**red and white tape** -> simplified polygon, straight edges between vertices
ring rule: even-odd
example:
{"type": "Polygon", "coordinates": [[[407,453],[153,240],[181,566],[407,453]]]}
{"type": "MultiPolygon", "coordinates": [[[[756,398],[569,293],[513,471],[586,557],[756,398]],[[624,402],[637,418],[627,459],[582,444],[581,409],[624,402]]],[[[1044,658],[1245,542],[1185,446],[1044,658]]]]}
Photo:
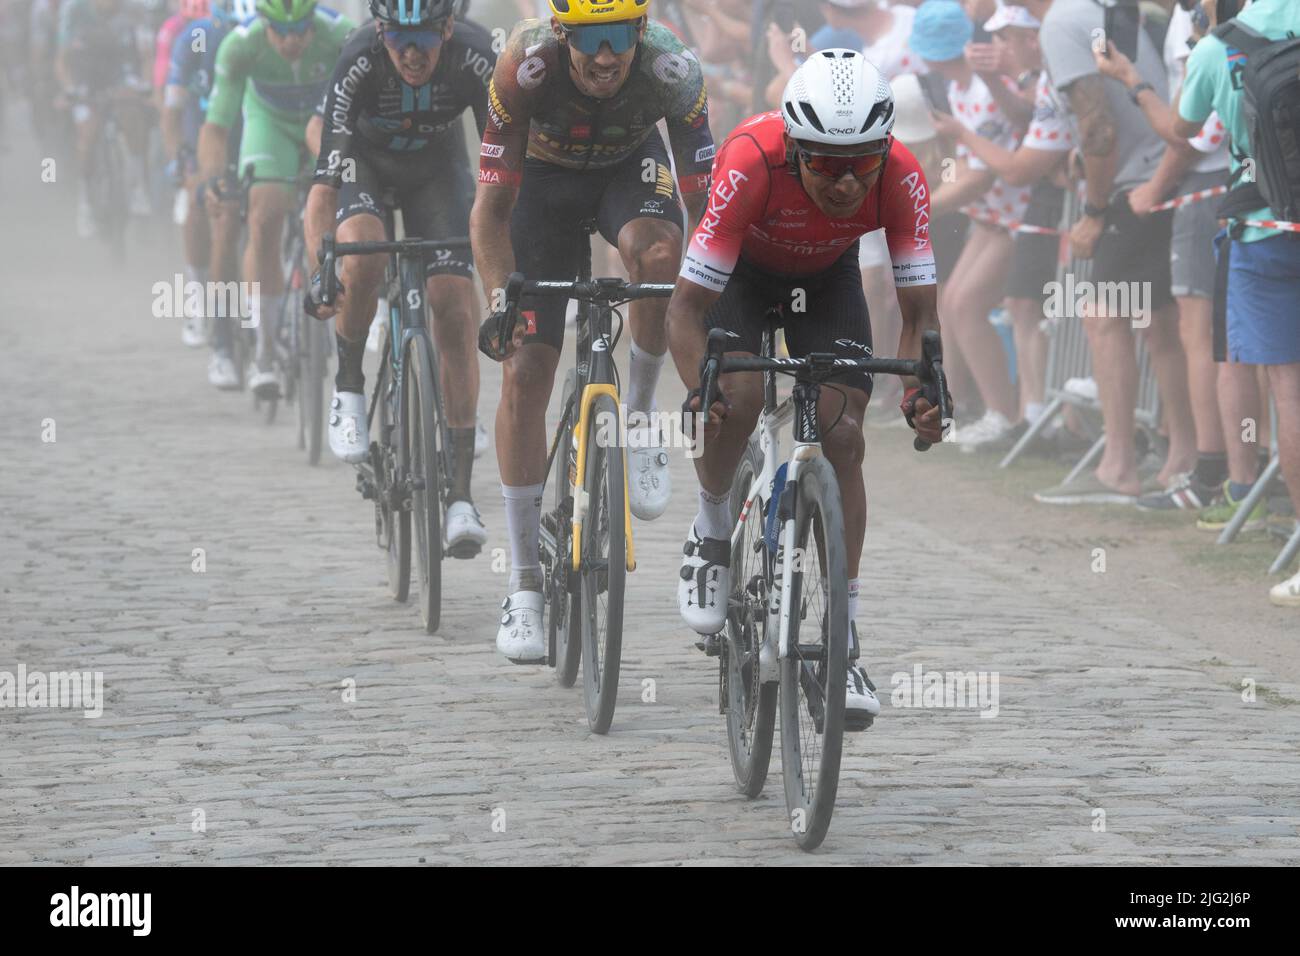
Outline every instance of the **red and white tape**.
{"type": "Polygon", "coordinates": [[[1226,186],[1218,186],[1194,192],[1177,197],[1153,206],[1151,211],[1156,212],[1180,208],[1187,205],[1220,195],[1224,194],[1228,191],[1226,186]]]}

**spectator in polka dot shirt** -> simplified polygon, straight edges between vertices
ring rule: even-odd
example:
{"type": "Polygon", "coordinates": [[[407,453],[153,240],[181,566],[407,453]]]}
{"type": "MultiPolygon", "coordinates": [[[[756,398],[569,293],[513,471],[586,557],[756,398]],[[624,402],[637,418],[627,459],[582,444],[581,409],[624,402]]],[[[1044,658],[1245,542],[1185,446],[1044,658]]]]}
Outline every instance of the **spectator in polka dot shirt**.
{"type": "MultiPolygon", "coordinates": [[[[960,208],[973,219],[967,240],[951,276],[940,290],[940,309],[944,322],[947,365],[969,374],[985,407],[984,416],[973,422],[958,420],[954,441],[966,450],[1004,439],[1019,419],[1019,400],[1011,382],[1007,357],[998,333],[989,322],[989,313],[1001,302],[1013,252],[1013,237],[1003,224],[1022,219],[1030,190],[1003,182],[971,149],[959,143],[956,160],[945,160],[946,170],[932,196],[932,218],[960,208]]],[[[986,85],[965,60],[965,49],[973,34],[973,24],[957,0],[929,0],[917,9],[909,47],[945,80],[953,117],[963,128],[1008,150],[1014,150],[1023,132],[1005,115],[986,85]]]]}
{"type": "MultiPolygon", "coordinates": [[[[1039,21],[1026,6],[1001,6],[983,26],[993,36],[994,59],[1000,77],[987,72],[986,82],[1002,87],[1002,77],[1015,77],[1016,89],[1035,89],[1028,129],[1015,150],[982,135],[959,119],[936,112],[933,119],[940,132],[966,150],[995,173],[1009,189],[1030,191],[1021,221],[1029,227],[1059,229],[1063,211],[1066,160],[1073,141],[1060,104],[1041,70],[1041,54],[1037,40],[1039,21]]],[[[1028,424],[1043,414],[1046,360],[1048,341],[1041,329],[1046,285],[1056,279],[1059,255],[1058,237],[1022,231],[1014,235],[1014,249],[1005,291],[1015,339],[1020,416],[1028,424]]],[[[967,47],[968,62],[976,45],[967,47]]]]}

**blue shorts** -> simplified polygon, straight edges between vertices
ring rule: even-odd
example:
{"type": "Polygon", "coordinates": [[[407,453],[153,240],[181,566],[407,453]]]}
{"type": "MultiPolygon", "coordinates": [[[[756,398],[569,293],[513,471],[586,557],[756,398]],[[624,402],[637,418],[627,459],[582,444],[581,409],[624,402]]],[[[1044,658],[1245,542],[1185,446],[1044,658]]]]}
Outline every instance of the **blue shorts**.
{"type": "MultiPolygon", "coordinates": [[[[1232,242],[1227,294],[1227,330],[1228,356],[1231,361],[1248,364],[1273,365],[1300,363],[1300,235],[1283,234],[1250,243],[1232,242]]],[[[1224,234],[1221,230],[1215,240],[1217,253],[1222,255],[1224,234]]]]}

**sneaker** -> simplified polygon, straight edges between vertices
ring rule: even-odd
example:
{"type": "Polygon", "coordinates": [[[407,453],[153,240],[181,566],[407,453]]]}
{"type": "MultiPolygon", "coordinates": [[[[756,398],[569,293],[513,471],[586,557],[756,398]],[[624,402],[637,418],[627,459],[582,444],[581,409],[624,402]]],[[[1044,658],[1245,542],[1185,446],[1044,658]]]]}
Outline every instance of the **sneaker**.
{"type": "Polygon", "coordinates": [[[1096,476],[1094,472],[1088,471],[1068,484],[1062,484],[1048,490],[1036,493],[1033,498],[1040,503],[1066,505],[1095,504],[1117,504],[1130,505],[1135,503],[1136,496],[1119,492],[1103,484],[1096,476]]]}
{"type": "Polygon", "coordinates": [[[238,372],[230,356],[219,352],[214,352],[209,359],[208,370],[208,380],[211,385],[220,390],[226,391],[239,389],[241,384],[238,372]]]}
{"type": "MultiPolygon", "coordinates": [[[[1238,499],[1232,497],[1230,489],[1230,481],[1225,481],[1221,487],[1221,498],[1201,511],[1196,525],[1198,529],[1210,532],[1220,532],[1232,521],[1245,497],[1238,499]]],[[[1267,519],[1267,512],[1264,501],[1260,499],[1240,530],[1245,531],[1259,530],[1265,527],[1267,519]]]]}
{"type": "Polygon", "coordinates": [[[544,611],[544,598],[540,591],[516,591],[502,602],[503,611],[496,641],[497,650],[515,664],[537,664],[546,662],[546,635],[543,627],[544,611]]]}
{"type": "Polygon", "coordinates": [[[955,442],[963,452],[972,453],[981,447],[1001,441],[1013,430],[1013,425],[1003,414],[989,408],[980,419],[969,425],[956,427],[953,437],[955,442]]]}
{"type": "Polygon", "coordinates": [[[679,610],[685,623],[699,634],[707,635],[721,632],[725,624],[730,585],[729,565],[731,553],[731,543],[724,539],[700,538],[693,524],[683,550],[684,555],[678,585],[679,610]]]}
{"type": "Polygon", "coordinates": [[[95,237],[97,230],[94,212],[89,201],[85,195],[78,196],[76,211],[76,229],[78,237],[82,239],[90,239],[95,237]]]}
{"type": "Polygon", "coordinates": [[[1297,574],[1287,580],[1275,585],[1270,589],[1269,596],[1270,602],[1276,606],[1300,608],[1300,571],[1297,574]]]}
{"type": "Polygon", "coordinates": [[[487,539],[487,533],[477,510],[471,501],[459,500],[448,505],[444,522],[444,540],[447,553],[456,558],[463,559],[473,558],[480,552],[487,539]]]}
{"type": "Polygon", "coordinates": [[[847,670],[847,683],[845,703],[845,730],[858,731],[868,729],[880,712],[880,703],[875,693],[875,689],[864,668],[851,663],[847,670]]]}
{"type": "Polygon", "coordinates": [[[264,371],[259,369],[252,374],[249,381],[249,386],[257,398],[264,400],[278,399],[282,393],[282,389],[278,372],[273,369],[264,371]]]}
{"type": "Polygon", "coordinates": [[[153,210],[151,200],[143,184],[137,183],[131,193],[129,204],[129,211],[131,216],[139,218],[151,217],[153,210]]]}
{"type": "Polygon", "coordinates": [[[648,425],[629,427],[627,435],[627,457],[629,502],[631,513],[641,520],[652,520],[663,514],[667,507],[671,493],[671,482],[668,467],[668,455],[666,450],[660,446],[659,435],[648,425]]]}
{"type": "Polygon", "coordinates": [[[1215,489],[1200,483],[1191,471],[1177,475],[1164,491],[1143,495],[1137,499],[1136,506],[1139,510],[1155,512],[1170,512],[1178,510],[1204,510],[1213,498],[1215,489]]]}
{"type": "Polygon", "coordinates": [[[202,347],[208,345],[204,317],[194,315],[186,315],[182,322],[181,335],[181,341],[184,346],[193,348],[202,347]]]}
{"type": "Polygon", "coordinates": [[[489,436],[485,425],[481,421],[477,421],[475,428],[474,458],[477,459],[481,457],[489,447],[489,436]]]}
{"type": "Polygon", "coordinates": [[[354,464],[365,460],[369,453],[368,425],[365,406],[365,396],[355,392],[339,392],[336,388],[331,401],[328,433],[331,451],[341,460],[354,464]]]}

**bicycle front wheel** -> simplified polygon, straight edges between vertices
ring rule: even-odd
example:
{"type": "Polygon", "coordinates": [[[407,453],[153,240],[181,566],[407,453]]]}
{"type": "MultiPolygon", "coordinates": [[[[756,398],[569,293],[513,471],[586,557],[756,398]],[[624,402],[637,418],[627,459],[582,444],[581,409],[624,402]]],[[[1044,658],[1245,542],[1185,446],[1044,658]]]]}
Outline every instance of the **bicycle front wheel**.
{"type": "Polygon", "coordinates": [[[554,651],[556,680],[560,687],[572,687],[576,681],[580,663],[582,642],[580,621],[581,589],[573,587],[571,522],[573,506],[569,469],[572,458],[573,436],[576,430],[576,372],[571,368],[567,373],[562,394],[561,408],[568,414],[568,423],[560,437],[553,464],[552,489],[554,504],[556,546],[550,581],[548,626],[554,651]]]}
{"type": "Polygon", "coordinates": [[[762,468],[762,457],[752,439],[737,471],[730,494],[733,524],[741,528],[731,552],[732,588],[728,602],[727,625],[721,656],[729,749],[737,787],[748,797],[755,797],[762,791],[769,768],[773,741],[778,683],[760,680],[759,654],[768,630],[768,597],[772,583],[772,562],[764,538],[763,498],[759,496],[747,501],[751,486],[762,468]],[[739,516],[745,507],[749,509],[742,524],[739,516]]]}
{"type": "Polygon", "coordinates": [[[426,633],[434,633],[439,625],[441,604],[442,518],[442,478],[438,445],[439,426],[434,398],[431,350],[427,339],[416,335],[410,341],[405,358],[403,452],[401,473],[411,482],[410,516],[413,527],[420,612],[426,633]]]}
{"type": "Polygon", "coordinates": [[[582,489],[589,506],[582,525],[580,580],[584,694],[589,726],[594,733],[607,733],[615,710],[620,667],[626,563],[625,512],[626,487],[622,437],[617,406],[609,395],[600,395],[593,402],[588,423],[585,472],[582,489]]]}
{"type": "Polygon", "coordinates": [[[300,312],[298,318],[301,330],[299,347],[298,399],[307,455],[309,464],[315,466],[320,462],[325,424],[325,409],[327,326],[300,312]]]}
{"type": "Polygon", "coordinates": [[[390,380],[394,367],[386,360],[381,368],[377,383],[376,418],[373,434],[378,435],[378,444],[372,442],[372,455],[376,484],[376,529],[379,546],[386,550],[389,593],[397,602],[406,602],[409,596],[411,553],[411,512],[402,505],[396,484],[400,479],[398,446],[402,444],[399,431],[401,424],[394,413],[394,397],[390,380]]]}
{"type": "Polygon", "coordinates": [[[824,840],[834,809],[842,750],[847,669],[847,570],[841,505],[834,470],[826,458],[814,458],[801,465],[795,497],[795,523],[793,541],[787,541],[782,561],[793,561],[790,594],[780,595],[789,607],[787,655],[780,666],[780,704],[783,777],[789,821],[799,847],[814,850],[824,840]]]}

